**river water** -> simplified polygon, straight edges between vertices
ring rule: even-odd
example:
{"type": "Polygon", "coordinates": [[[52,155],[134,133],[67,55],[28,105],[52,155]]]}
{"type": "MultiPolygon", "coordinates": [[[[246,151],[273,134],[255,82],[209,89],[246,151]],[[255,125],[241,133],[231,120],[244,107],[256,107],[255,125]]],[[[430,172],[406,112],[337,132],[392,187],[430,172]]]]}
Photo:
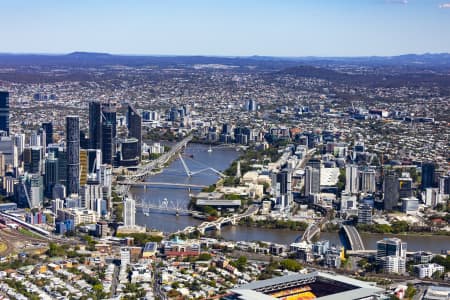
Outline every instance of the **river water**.
{"type": "MultiPolygon", "coordinates": [[[[184,159],[189,168],[193,172],[210,167],[220,171],[226,170],[233,160],[238,159],[239,153],[233,148],[221,147],[213,148],[213,152],[208,152],[208,146],[199,144],[188,144],[184,159]]],[[[242,226],[224,226],[220,233],[221,237],[228,240],[264,241],[285,244],[291,243],[302,233],[288,230],[253,228],[242,226]]],[[[148,187],[134,187],[130,191],[135,199],[139,199],[154,204],[160,204],[166,198],[171,206],[186,207],[189,201],[189,192],[199,192],[199,189],[178,188],[158,186],[148,187]]],[[[210,185],[218,181],[218,177],[213,171],[206,171],[188,178],[186,174],[180,159],[176,159],[159,174],[149,177],[146,181],[155,182],[188,183],[195,184],[210,185]]],[[[147,217],[139,209],[136,213],[136,224],[145,225],[150,228],[154,228],[166,232],[173,232],[189,226],[195,226],[202,222],[191,217],[157,213],[151,213],[147,217]]],[[[425,250],[437,253],[444,249],[450,249],[450,236],[432,236],[396,235],[408,244],[408,251],[414,251],[425,250]]],[[[370,234],[362,233],[361,236],[366,249],[376,249],[376,242],[386,236],[379,234],[370,234]]],[[[320,234],[320,239],[325,239],[336,245],[344,243],[338,233],[329,233],[325,232],[320,234]]],[[[215,232],[210,235],[217,235],[215,232]]]]}

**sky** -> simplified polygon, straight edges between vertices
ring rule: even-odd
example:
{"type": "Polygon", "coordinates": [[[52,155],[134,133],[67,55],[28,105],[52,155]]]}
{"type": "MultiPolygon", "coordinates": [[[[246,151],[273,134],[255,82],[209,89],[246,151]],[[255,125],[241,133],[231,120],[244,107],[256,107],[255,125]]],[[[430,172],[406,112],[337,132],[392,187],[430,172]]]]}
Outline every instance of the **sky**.
{"type": "Polygon", "coordinates": [[[276,56],[386,56],[413,53],[437,53],[450,52],[450,0],[153,0],[0,0],[0,52],[27,53],[69,53],[75,51],[104,52],[119,54],[173,55],[276,56]]]}

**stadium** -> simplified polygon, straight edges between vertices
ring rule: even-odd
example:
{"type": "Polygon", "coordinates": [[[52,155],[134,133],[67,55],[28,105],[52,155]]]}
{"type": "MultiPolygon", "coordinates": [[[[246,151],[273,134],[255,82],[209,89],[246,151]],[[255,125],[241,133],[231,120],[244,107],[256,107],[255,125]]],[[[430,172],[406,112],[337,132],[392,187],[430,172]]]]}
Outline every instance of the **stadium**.
{"type": "Polygon", "coordinates": [[[253,299],[264,300],[271,300],[275,299],[286,300],[356,300],[369,300],[377,299],[377,295],[384,290],[378,288],[371,283],[360,281],[344,276],[319,272],[313,272],[306,274],[294,274],[250,283],[233,289],[230,294],[222,298],[224,300],[249,300],[253,299]]]}

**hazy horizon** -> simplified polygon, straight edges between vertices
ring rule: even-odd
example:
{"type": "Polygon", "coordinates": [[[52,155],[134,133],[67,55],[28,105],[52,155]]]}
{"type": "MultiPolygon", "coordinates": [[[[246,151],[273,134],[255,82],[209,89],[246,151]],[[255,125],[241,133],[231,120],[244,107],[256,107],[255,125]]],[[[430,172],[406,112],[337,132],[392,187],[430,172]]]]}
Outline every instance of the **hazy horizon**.
{"type": "Polygon", "coordinates": [[[197,57],[195,56],[212,57],[226,58],[228,57],[233,58],[238,57],[245,58],[258,57],[281,58],[289,59],[304,58],[356,58],[379,57],[395,57],[409,55],[415,55],[419,56],[428,55],[450,55],[450,52],[435,52],[413,53],[403,53],[391,55],[370,55],[352,56],[348,55],[339,56],[335,55],[325,56],[312,55],[300,56],[288,56],[266,55],[252,54],[254,55],[237,55],[219,54],[215,55],[209,54],[174,54],[130,53],[115,53],[100,51],[102,52],[93,51],[76,50],[68,52],[4,52],[0,52],[0,55],[38,55],[59,56],[75,54],[109,55],[114,56],[137,56],[160,57],[197,57]]]}
{"type": "Polygon", "coordinates": [[[392,56],[414,53],[450,53],[450,47],[450,26],[450,0],[349,0],[345,1],[321,0],[310,1],[298,0],[272,1],[268,0],[218,1],[194,0],[190,1],[172,0],[163,2],[136,0],[121,2],[101,0],[84,0],[73,2],[51,0],[35,1],[18,0],[2,3],[2,15],[0,25],[3,29],[1,53],[52,54],[66,54],[82,49],[87,52],[101,52],[128,55],[191,56],[251,56],[296,57],[347,57],[392,56]]]}

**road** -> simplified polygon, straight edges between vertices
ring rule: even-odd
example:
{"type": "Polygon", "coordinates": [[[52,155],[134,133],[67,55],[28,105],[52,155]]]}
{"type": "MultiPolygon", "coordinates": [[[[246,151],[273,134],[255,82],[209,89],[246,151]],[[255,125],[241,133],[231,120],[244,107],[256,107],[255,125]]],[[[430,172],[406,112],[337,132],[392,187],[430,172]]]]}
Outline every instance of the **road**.
{"type": "Polygon", "coordinates": [[[353,226],[344,225],[344,227],[348,236],[352,250],[356,251],[365,250],[365,248],[362,241],[360,236],[355,227],[353,226]]]}
{"type": "Polygon", "coordinates": [[[113,276],[111,284],[111,295],[115,296],[116,295],[117,283],[118,285],[119,268],[116,264],[115,266],[113,276]]]}
{"type": "Polygon", "coordinates": [[[169,151],[165,153],[155,160],[152,161],[145,165],[140,167],[137,172],[137,173],[127,177],[130,179],[133,180],[139,180],[148,175],[153,169],[158,168],[162,165],[168,162],[172,157],[174,155],[180,151],[186,144],[192,140],[192,135],[185,137],[182,141],[181,141],[174,145],[169,151]]]}

